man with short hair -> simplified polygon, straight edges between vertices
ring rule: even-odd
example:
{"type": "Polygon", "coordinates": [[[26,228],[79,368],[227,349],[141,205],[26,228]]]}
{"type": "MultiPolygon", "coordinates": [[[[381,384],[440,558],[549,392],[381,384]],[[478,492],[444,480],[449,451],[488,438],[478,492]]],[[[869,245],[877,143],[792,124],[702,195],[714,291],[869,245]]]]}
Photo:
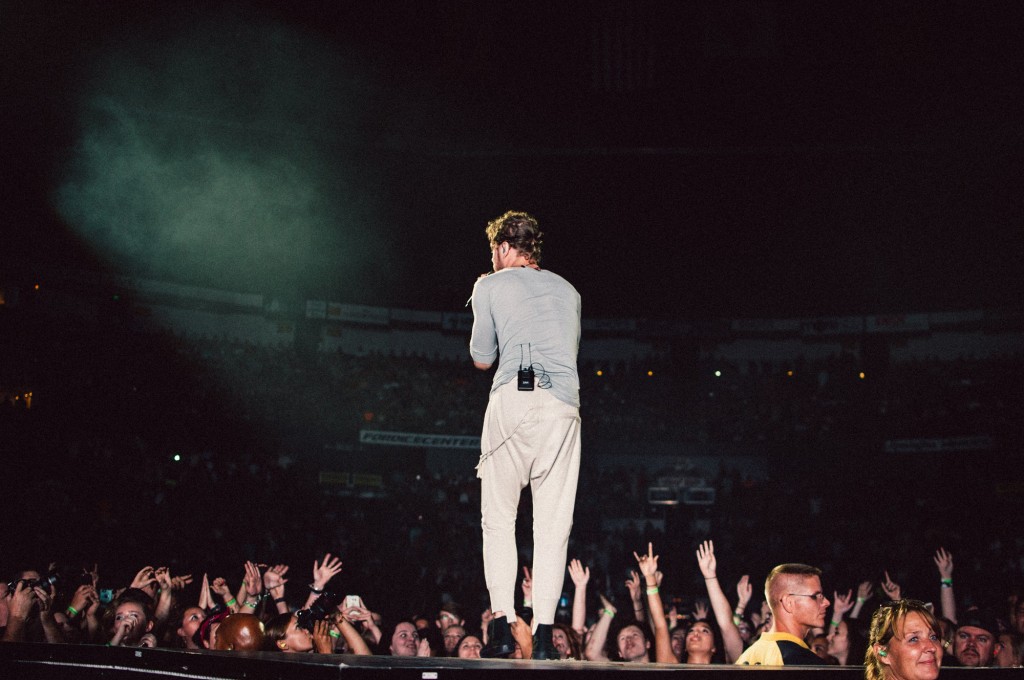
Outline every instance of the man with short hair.
{"type": "Polygon", "coordinates": [[[516,619],[514,600],[518,564],[515,525],[522,488],[530,484],[534,505],[532,578],[533,584],[534,639],[532,659],[559,659],[552,640],[552,629],[564,579],[569,534],[572,524],[580,461],[579,384],[577,358],[580,335],[581,296],[567,280],[539,266],[542,237],[537,221],[526,213],[509,211],[488,224],[486,231],[490,247],[493,272],[476,280],[471,299],[474,317],[470,351],[475,366],[484,371],[497,363],[482,431],[478,476],[481,480],[481,504],[484,574],[494,615],[482,657],[506,657],[515,650],[510,626],[516,619]]]}
{"type": "Polygon", "coordinates": [[[618,653],[622,661],[634,663],[650,663],[650,643],[644,631],[639,625],[631,623],[626,625],[617,633],[616,640],[618,653]]]}
{"type": "Polygon", "coordinates": [[[954,652],[958,665],[972,667],[986,667],[992,665],[1002,645],[999,641],[998,636],[999,628],[994,616],[984,610],[972,609],[959,617],[958,624],[954,637],[954,652]]]}
{"type": "Polygon", "coordinates": [[[766,632],[737,659],[736,665],[823,665],[824,661],[811,651],[804,640],[811,629],[825,627],[825,614],[830,604],[822,591],[819,569],[805,564],[789,563],[775,566],[767,577],[765,585],[765,596],[772,613],[772,624],[770,629],[766,632]]]}

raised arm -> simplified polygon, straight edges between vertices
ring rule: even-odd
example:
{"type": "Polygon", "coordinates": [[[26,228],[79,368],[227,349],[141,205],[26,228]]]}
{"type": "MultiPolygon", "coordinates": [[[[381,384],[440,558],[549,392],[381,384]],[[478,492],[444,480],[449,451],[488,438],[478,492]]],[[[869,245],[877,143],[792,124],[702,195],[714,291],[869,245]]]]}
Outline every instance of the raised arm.
{"type": "Polygon", "coordinates": [[[745,612],[753,593],[753,588],[748,575],[744,573],[738,582],[736,587],[738,599],[736,607],[733,612],[733,621],[735,625],[739,626],[744,616],[745,612]]]}
{"type": "Polygon", "coordinates": [[[381,631],[374,621],[374,617],[372,612],[364,607],[353,607],[345,610],[344,614],[346,619],[353,622],[358,621],[362,622],[364,629],[370,633],[374,639],[374,644],[379,644],[382,635],[381,631]]]}
{"type": "Polygon", "coordinates": [[[617,610],[603,594],[599,594],[602,605],[598,620],[595,624],[591,635],[586,644],[584,655],[588,661],[608,661],[604,650],[612,620],[617,610]]]}
{"type": "Polygon", "coordinates": [[[373,655],[366,641],[345,615],[340,615],[336,617],[336,629],[344,639],[348,647],[349,653],[356,655],[373,655]]]}
{"type": "Polygon", "coordinates": [[[572,628],[583,637],[586,629],[586,589],[590,576],[589,567],[584,567],[579,559],[572,559],[568,566],[568,570],[575,587],[572,612],[572,628]]]}
{"type": "Polygon", "coordinates": [[[645,612],[643,604],[643,593],[640,575],[635,571],[631,571],[630,578],[624,582],[630,595],[633,610],[636,621],[643,623],[645,616],[645,612]]]}
{"type": "Polygon", "coordinates": [[[651,621],[654,629],[655,643],[655,660],[659,663],[674,663],[678,662],[671,648],[670,637],[661,599],[657,571],[658,556],[653,554],[653,544],[649,542],[647,554],[639,555],[634,551],[634,556],[637,560],[639,569],[643,577],[651,621]]]}
{"type": "Polygon", "coordinates": [[[874,590],[874,584],[870,581],[864,581],[859,584],[857,594],[856,601],[852,610],[848,618],[854,619],[858,619],[864,604],[872,597],[874,590]]]}
{"type": "Polygon", "coordinates": [[[714,552],[713,541],[707,539],[698,548],[696,555],[699,568],[704,579],[708,594],[717,623],[722,634],[726,663],[732,664],[743,652],[743,643],[738,628],[732,619],[730,606],[717,577],[717,564],[714,552]]]}
{"type": "Polygon", "coordinates": [[[253,562],[247,561],[245,564],[245,576],[241,592],[240,598],[242,598],[243,612],[255,614],[263,589],[262,578],[259,571],[259,566],[253,562]]]}
{"type": "Polygon", "coordinates": [[[523,570],[524,575],[521,584],[521,588],[523,595],[522,607],[532,609],[532,576],[528,566],[524,565],[523,570]]]}
{"type": "Polygon", "coordinates": [[[952,554],[940,547],[936,552],[934,558],[940,577],[940,600],[942,615],[956,624],[956,607],[954,595],[952,575],[954,567],[952,554]]]}
{"type": "Polygon", "coordinates": [[[174,590],[182,588],[193,579],[190,574],[183,577],[172,577],[168,567],[160,567],[153,572],[159,586],[159,594],[156,605],[154,617],[157,626],[163,625],[169,617],[171,609],[174,603],[174,590]]]}
{"type": "MultiPolygon", "coordinates": [[[[226,581],[223,577],[215,577],[210,587],[211,591],[220,596],[225,606],[229,608],[232,613],[237,613],[240,608],[240,604],[235,596],[231,594],[230,589],[226,581]]],[[[240,595],[244,598],[244,593],[240,595]]]]}
{"type": "Polygon", "coordinates": [[[313,581],[309,584],[310,593],[305,603],[302,608],[309,608],[317,598],[322,594],[327,583],[332,578],[342,570],[342,561],[337,557],[332,557],[330,553],[326,553],[323,558],[322,562],[314,560],[313,577],[313,581]]]}
{"type": "Polygon", "coordinates": [[[266,591],[274,603],[277,613],[281,614],[288,613],[289,609],[285,597],[285,585],[288,579],[284,577],[289,568],[288,565],[279,564],[271,567],[263,574],[263,583],[266,591]]]}
{"type": "Polygon", "coordinates": [[[893,601],[897,601],[901,599],[902,593],[900,585],[892,580],[887,571],[884,571],[885,580],[881,582],[881,587],[888,597],[893,601]]]}
{"type": "Polygon", "coordinates": [[[853,608],[853,593],[851,589],[844,595],[834,590],[833,611],[831,621],[827,632],[827,636],[830,641],[835,637],[838,631],[844,615],[853,608]]]}

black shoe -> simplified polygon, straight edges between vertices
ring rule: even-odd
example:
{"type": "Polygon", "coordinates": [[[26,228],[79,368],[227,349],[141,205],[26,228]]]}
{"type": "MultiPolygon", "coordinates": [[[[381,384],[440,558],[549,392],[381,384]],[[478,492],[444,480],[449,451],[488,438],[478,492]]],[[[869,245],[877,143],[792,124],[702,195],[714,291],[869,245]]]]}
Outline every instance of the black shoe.
{"type": "Polygon", "coordinates": [[[533,646],[532,659],[538,660],[553,659],[560,659],[560,654],[553,644],[552,637],[552,624],[538,624],[533,640],[533,646]]]}
{"type": "Polygon", "coordinates": [[[510,627],[506,616],[502,616],[491,621],[488,626],[488,643],[482,648],[480,653],[482,658],[506,658],[515,652],[515,646],[510,627]]]}

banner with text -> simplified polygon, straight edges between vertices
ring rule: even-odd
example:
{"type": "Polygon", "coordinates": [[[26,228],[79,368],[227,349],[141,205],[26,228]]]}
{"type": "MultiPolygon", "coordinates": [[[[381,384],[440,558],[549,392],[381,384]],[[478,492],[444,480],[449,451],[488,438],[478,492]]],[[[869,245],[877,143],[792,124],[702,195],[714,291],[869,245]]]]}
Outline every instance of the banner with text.
{"type": "Polygon", "coordinates": [[[360,443],[366,444],[425,448],[470,449],[480,450],[480,437],[449,435],[367,430],[361,430],[359,438],[360,443]]]}

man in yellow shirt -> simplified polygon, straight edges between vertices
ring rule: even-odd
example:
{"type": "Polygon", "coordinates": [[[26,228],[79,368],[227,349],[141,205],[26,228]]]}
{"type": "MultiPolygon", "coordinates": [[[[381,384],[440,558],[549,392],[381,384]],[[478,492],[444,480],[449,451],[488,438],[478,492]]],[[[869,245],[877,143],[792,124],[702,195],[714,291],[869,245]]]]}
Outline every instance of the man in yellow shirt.
{"type": "Polygon", "coordinates": [[[772,627],[765,633],[737,659],[736,665],[758,665],[769,666],[792,665],[823,665],[823,661],[809,649],[804,640],[811,628],[825,626],[825,614],[830,604],[822,591],[820,579],[821,571],[814,567],[802,564],[788,563],[776,566],[767,577],[765,585],[765,596],[772,613],[772,627]]]}

